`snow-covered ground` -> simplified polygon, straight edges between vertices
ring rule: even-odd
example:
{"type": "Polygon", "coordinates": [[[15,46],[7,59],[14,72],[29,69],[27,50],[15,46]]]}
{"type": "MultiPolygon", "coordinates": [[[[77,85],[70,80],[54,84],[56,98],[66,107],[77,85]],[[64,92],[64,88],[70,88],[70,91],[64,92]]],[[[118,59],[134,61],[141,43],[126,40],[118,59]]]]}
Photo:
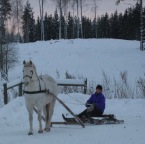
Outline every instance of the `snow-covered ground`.
{"type": "MultiPolygon", "coordinates": [[[[20,97],[10,103],[0,110],[0,144],[8,144],[12,143],[17,144],[39,144],[41,143],[46,144],[50,143],[51,144],[81,144],[79,143],[86,144],[144,144],[145,140],[144,134],[145,128],[145,100],[106,100],[106,108],[105,113],[114,113],[118,119],[124,119],[125,123],[120,125],[113,125],[87,126],[84,128],[78,125],[69,126],[65,125],[54,125],[49,133],[44,132],[43,134],[37,134],[38,129],[38,125],[37,118],[36,114],[34,114],[34,136],[27,136],[28,128],[29,128],[28,115],[25,106],[23,97],[20,97]]],[[[85,107],[81,105],[76,105],[78,104],[74,99],[79,99],[83,104],[89,97],[88,95],[78,94],[73,94],[65,95],[59,94],[59,98],[60,98],[76,113],[81,112],[85,107]],[[69,96],[73,97],[73,99],[71,98],[69,96]]],[[[53,121],[62,121],[61,114],[68,112],[57,102],[56,105],[53,117],[53,121]]]]}
{"type": "Polygon", "coordinates": [[[15,68],[9,75],[11,81],[16,79],[16,77],[21,77],[22,73],[23,60],[31,60],[36,64],[37,70],[39,74],[49,74],[57,79],[56,72],[58,70],[60,74],[60,78],[65,78],[65,72],[67,71],[72,74],[77,76],[82,75],[87,78],[94,81],[101,82],[102,78],[102,71],[105,71],[109,77],[114,78],[114,77],[119,78],[119,74],[123,71],[127,71],[130,82],[133,82],[141,76],[142,77],[144,76],[145,68],[145,53],[139,50],[139,42],[137,41],[118,40],[110,39],[87,39],[85,40],[78,39],[74,40],[63,40],[57,41],[55,40],[42,42],[38,42],[26,44],[21,44],[17,45],[19,50],[19,64],[15,68]]]}
{"type": "MultiPolygon", "coordinates": [[[[9,73],[10,81],[17,80],[15,79],[22,76],[23,60],[32,60],[35,64],[39,74],[48,74],[57,79],[56,71],[58,70],[60,74],[60,79],[64,79],[66,71],[77,76],[78,75],[82,75],[88,79],[97,83],[101,83],[102,79],[102,70],[111,78],[115,77],[117,79],[119,76],[120,72],[125,70],[128,72],[128,76],[130,83],[135,84],[135,81],[140,77],[144,77],[145,67],[145,53],[139,50],[139,42],[137,41],[116,40],[110,39],[91,39],[85,40],[78,39],[74,40],[64,40],[58,41],[54,40],[43,42],[38,42],[27,44],[18,44],[17,46],[19,50],[19,64],[9,73]]],[[[34,135],[29,137],[27,135],[29,126],[28,117],[24,102],[24,98],[22,97],[15,99],[7,105],[0,109],[0,144],[8,144],[12,143],[19,144],[38,144],[42,143],[59,144],[89,144],[138,144],[144,144],[145,140],[144,134],[145,128],[145,100],[139,99],[129,99],[121,100],[117,99],[113,100],[107,100],[105,113],[112,113],[116,115],[118,119],[124,119],[126,123],[119,125],[86,126],[86,128],[81,128],[81,126],[76,126],[54,125],[49,133],[38,134],[38,123],[36,114],[34,114],[34,135]]],[[[81,94],[69,94],[69,96],[64,94],[59,94],[59,97],[76,113],[81,112],[85,107],[76,101],[85,103],[89,96],[81,94]],[[70,95],[73,99],[69,97],[70,95]]],[[[61,114],[68,112],[58,103],[56,103],[55,111],[53,117],[53,121],[62,121],[61,114]]]]}

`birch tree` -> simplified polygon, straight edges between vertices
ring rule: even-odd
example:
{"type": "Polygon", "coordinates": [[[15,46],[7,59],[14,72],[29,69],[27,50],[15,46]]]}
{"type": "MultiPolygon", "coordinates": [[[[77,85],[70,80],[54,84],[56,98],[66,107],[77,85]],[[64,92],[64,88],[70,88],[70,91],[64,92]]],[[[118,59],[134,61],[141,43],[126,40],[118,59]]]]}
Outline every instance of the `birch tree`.
{"type": "Polygon", "coordinates": [[[21,41],[20,40],[20,31],[21,19],[23,11],[23,0],[11,0],[12,13],[13,23],[12,31],[14,32],[14,28],[16,27],[17,28],[16,32],[17,30],[16,34],[17,32],[17,42],[21,41]]]}
{"type": "Polygon", "coordinates": [[[79,32],[80,28],[79,15],[79,0],[74,0],[76,4],[77,10],[77,38],[79,38],[79,32]]]}
{"type": "Polygon", "coordinates": [[[45,0],[39,0],[39,7],[40,13],[41,27],[41,40],[44,41],[44,21],[43,23],[44,17],[44,4],[45,0]]]}
{"type": "Polygon", "coordinates": [[[68,17],[68,9],[70,0],[62,0],[63,5],[62,3],[63,6],[62,9],[63,7],[65,21],[65,26],[64,30],[66,31],[64,31],[65,37],[66,40],[67,38],[67,31],[68,17]]]}
{"type": "Polygon", "coordinates": [[[74,40],[75,36],[75,19],[74,21],[75,13],[75,1],[73,1],[71,6],[73,11],[73,36],[72,36],[74,40]]]}
{"type": "Polygon", "coordinates": [[[97,34],[97,14],[98,2],[97,4],[98,0],[92,0],[93,2],[93,7],[94,15],[95,29],[95,33],[96,39],[98,37],[97,34]]]}
{"type": "Polygon", "coordinates": [[[62,0],[52,0],[55,4],[59,11],[59,16],[60,14],[59,19],[59,39],[63,38],[62,37],[62,4],[63,4],[62,0]]]}

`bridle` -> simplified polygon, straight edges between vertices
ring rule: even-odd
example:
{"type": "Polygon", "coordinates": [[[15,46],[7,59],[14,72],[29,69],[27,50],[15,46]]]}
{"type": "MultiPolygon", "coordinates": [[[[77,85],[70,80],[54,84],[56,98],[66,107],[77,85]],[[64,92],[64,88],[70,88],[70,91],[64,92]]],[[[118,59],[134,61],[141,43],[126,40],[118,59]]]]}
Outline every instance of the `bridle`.
{"type": "MultiPolygon", "coordinates": [[[[30,78],[30,81],[32,79],[33,75],[33,70],[29,71],[32,73],[31,77],[30,75],[27,75],[23,76],[23,79],[26,77],[30,78]]],[[[26,67],[32,67],[30,66],[23,66],[26,67]]]]}

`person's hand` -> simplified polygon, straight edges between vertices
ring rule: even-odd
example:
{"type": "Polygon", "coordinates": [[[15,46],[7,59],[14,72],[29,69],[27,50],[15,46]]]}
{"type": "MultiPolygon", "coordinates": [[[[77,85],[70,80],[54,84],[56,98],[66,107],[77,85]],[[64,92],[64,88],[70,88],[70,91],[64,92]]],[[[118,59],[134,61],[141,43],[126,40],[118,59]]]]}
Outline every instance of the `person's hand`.
{"type": "Polygon", "coordinates": [[[88,104],[87,111],[88,112],[89,112],[93,111],[96,105],[97,104],[88,104]]]}
{"type": "Polygon", "coordinates": [[[87,108],[90,107],[91,104],[87,103],[85,105],[87,108]]]}

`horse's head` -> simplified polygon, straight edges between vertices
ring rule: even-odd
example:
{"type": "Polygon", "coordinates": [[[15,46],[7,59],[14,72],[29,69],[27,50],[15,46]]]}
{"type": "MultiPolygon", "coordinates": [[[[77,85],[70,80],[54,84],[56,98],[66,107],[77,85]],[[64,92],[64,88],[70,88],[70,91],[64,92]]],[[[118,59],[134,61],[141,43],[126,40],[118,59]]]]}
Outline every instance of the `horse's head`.
{"type": "Polygon", "coordinates": [[[24,84],[27,85],[35,78],[36,74],[36,68],[34,64],[33,65],[32,61],[26,62],[27,61],[23,61],[23,66],[24,64],[23,70],[23,74],[24,84]]]}

